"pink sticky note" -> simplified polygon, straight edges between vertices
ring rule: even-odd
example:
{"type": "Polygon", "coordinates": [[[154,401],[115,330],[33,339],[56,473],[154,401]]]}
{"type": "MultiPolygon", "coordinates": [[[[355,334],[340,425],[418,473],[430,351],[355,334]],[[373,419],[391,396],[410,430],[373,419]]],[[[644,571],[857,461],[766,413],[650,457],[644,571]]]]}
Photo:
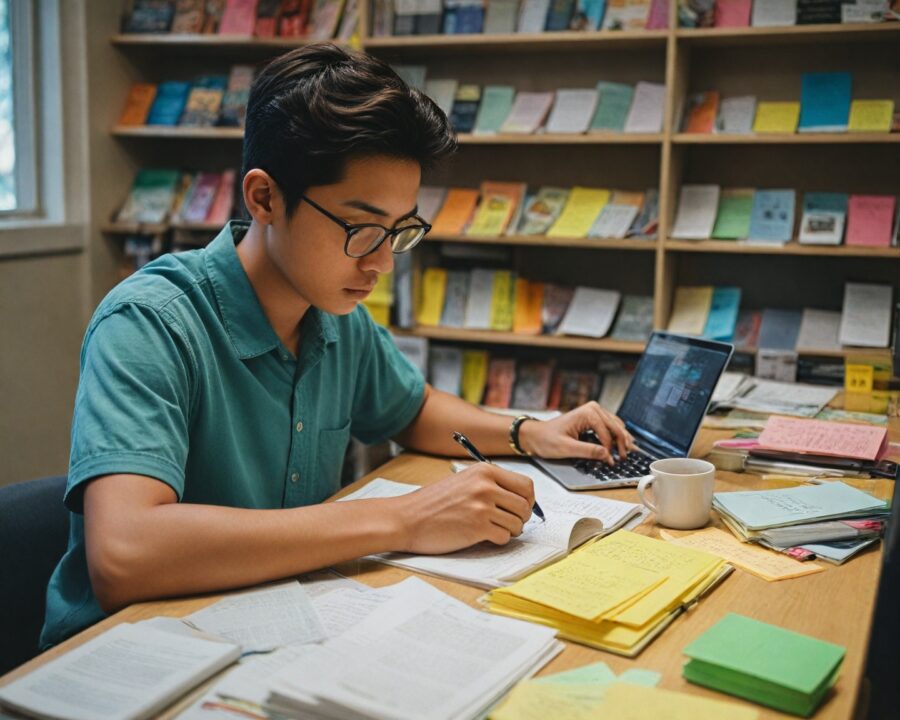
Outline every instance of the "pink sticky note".
{"type": "Polygon", "coordinates": [[[715,19],[715,27],[749,27],[752,3],[752,0],[716,0],[715,19]]]}
{"type": "Polygon", "coordinates": [[[894,196],[872,195],[851,195],[849,200],[846,239],[846,245],[890,246],[896,198],[894,196]]]}
{"type": "Polygon", "coordinates": [[[790,452],[795,452],[873,461],[879,458],[887,448],[887,428],[860,424],[771,416],[758,439],[760,448],[790,452]]]}

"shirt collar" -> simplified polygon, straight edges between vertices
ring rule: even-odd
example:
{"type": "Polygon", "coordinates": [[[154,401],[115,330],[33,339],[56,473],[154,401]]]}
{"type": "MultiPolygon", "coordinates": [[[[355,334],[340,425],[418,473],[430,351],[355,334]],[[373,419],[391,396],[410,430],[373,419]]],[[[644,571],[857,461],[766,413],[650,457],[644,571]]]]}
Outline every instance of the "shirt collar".
{"type": "MultiPolygon", "coordinates": [[[[281,342],[268,320],[260,304],[254,289],[237,255],[236,245],[249,228],[249,222],[236,220],[228,223],[205,250],[205,265],[221,314],[226,331],[238,356],[242,360],[260,356],[282,346],[281,342]]],[[[307,322],[303,324],[308,328],[307,337],[312,336],[326,344],[335,343],[338,337],[335,319],[329,314],[310,306],[307,322]]]]}

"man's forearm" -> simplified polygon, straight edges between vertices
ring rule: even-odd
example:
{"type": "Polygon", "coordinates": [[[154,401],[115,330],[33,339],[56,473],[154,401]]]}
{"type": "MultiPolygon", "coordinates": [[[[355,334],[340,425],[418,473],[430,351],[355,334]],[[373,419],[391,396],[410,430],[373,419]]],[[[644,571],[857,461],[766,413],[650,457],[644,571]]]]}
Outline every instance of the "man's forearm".
{"type": "Polygon", "coordinates": [[[509,430],[513,417],[485,411],[455,396],[427,386],[426,397],[419,415],[395,440],[405,447],[434,454],[450,456],[466,456],[465,452],[452,438],[452,433],[457,430],[468,436],[485,456],[509,455],[514,454],[509,445],[509,430]]]}

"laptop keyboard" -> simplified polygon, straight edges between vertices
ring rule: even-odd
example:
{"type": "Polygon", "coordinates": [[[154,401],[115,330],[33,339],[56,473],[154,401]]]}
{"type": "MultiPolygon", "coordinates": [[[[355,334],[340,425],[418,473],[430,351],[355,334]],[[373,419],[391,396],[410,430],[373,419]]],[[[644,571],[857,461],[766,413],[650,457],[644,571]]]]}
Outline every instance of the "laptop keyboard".
{"type": "MultiPolygon", "coordinates": [[[[609,465],[605,462],[585,459],[575,460],[573,464],[576,470],[585,475],[591,476],[601,481],[611,481],[630,478],[639,478],[650,474],[649,466],[655,459],[640,450],[633,451],[624,458],[620,458],[617,451],[613,450],[614,465],[609,465]]],[[[600,443],[593,434],[584,434],[581,439],[589,442],[600,443]]]]}

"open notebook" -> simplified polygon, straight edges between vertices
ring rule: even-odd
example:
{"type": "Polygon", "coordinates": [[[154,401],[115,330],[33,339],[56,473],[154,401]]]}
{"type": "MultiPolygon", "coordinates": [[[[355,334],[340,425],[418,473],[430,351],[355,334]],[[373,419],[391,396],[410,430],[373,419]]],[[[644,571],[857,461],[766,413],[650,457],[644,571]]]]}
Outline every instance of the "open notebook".
{"type": "MultiPolygon", "coordinates": [[[[486,588],[502,587],[511,583],[536,569],[564,556],[590,539],[606,535],[624,526],[631,518],[641,517],[641,505],[566,492],[546,477],[542,483],[530,466],[529,475],[535,480],[535,495],[546,516],[546,523],[534,516],[525,526],[521,535],[502,547],[487,542],[446,555],[416,555],[401,553],[387,553],[371,556],[377,561],[486,588]]],[[[342,501],[372,498],[394,497],[418,490],[419,486],[377,478],[342,501]]],[[[502,463],[508,469],[522,471],[515,463],[502,463]]]]}

